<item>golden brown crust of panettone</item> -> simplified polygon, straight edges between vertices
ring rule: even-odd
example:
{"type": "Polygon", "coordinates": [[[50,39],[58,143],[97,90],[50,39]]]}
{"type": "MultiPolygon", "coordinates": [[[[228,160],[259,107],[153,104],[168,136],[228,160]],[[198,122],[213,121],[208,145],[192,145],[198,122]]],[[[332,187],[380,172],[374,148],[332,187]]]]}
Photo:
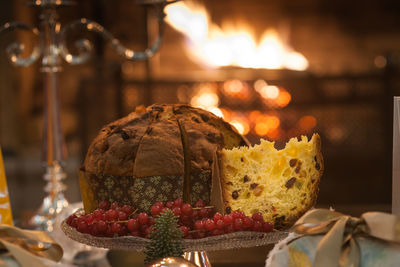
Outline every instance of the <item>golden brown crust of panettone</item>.
{"type": "Polygon", "coordinates": [[[142,177],[158,175],[176,175],[184,173],[184,149],[190,154],[191,168],[193,172],[211,169],[212,153],[216,146],[220,149],[224,147],[228,148],[249,143],[226,122],[209,112],[186,105],[177,104],[171,105],[164,104],[162,105],[153,105],[146,108],[139,108],[134,112],[125,117],[106,125],[99,133],[90,146],[84,162],[84,170],[94,174],[108,174],[116,176],[127,176],[142,177]],[[185,126],[189,148],[182,145],[182,138],[178,122],[185,126]]]}
{"type": "Polygon", "coordinates": [[[111,123],[102,128],[99,134],[91,144],[88,150],[84,164],[84,168],[85,170],[94,174],[112,174],[118,176],[127,176],[133,174],[133,169],[134,159],[141,139],[145,133],[146,129],[152,120],[151,115],[131,113],[126,117],[111,123]]]}
{"type": "Polygon", "coordinates": [[[190,172],[197,173],[206,170],[210,170],[213,158],[213,152],[217,149],[222,149],[224,146],[223,140],[222,133],[215,128],[205,123],[203,123],[201,118],[196,114],[192,114],[192,116],[188,116],[183,114],[177,114],[176,116],[179,122],[183,127],[185,129],[183,134],[185,134],[187,138],[187,149],[189,150],[190,172]]]}
{"type": "Polygon", "coordinates": [[[174,120],[169,119],[167,120],[156,120],[147,128],[146,132],[141,141],[139,147],[135,160],[133,171],[133,177],[145,177],[157,175],[175,175],[184,173],[184,161],[183,148],[178,123],[174,120]]]}
{"type": "Polygon", "coordinates": [[[246,138],[239,134],[235,128],[230,124],[222,119],[211,113],[202,109],[197,108],[187,105],[175,105],[174,110],[175,114],[190,114],[190,116],[199,119],[201,123],[205,122],[204,123],[217,129],[222,133],[223,143],[224,148],[230,149],[234,147],[243,146],[248,146],[249,144],[246,138]]]}

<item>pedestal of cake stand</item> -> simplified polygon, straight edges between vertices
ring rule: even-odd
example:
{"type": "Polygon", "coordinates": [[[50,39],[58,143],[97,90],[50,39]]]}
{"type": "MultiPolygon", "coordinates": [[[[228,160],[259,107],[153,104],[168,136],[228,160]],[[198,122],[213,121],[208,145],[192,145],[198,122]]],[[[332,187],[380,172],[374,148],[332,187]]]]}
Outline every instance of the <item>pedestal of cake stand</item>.
{"type": "Polygon", "coordinates": [[[211,265],[206,252],[204,251],[192,251],[190,252],[185,252],[184,255],[184,259],[185,259],[195,264],[200,267],[211,267],[211,265]]]}

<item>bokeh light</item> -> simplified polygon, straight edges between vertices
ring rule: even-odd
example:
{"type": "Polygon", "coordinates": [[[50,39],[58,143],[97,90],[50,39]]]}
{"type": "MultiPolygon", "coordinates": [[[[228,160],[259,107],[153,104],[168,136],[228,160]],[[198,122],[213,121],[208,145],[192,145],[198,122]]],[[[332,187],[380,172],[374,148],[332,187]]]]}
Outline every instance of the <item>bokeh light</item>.
{"type": "Polygon", "coordinates": [[[298,128],[302,131],[307,132],[315,128],[317,123],[317,121],[315,117],[313,116],[307,115],[309,116],[305,116],[301,117],[299,121],[298,122],[298,128]]]}
{"type": "Polygon", "coordinates": [[[289,92],[281,90],[279,93],[278,97],[275,100],[276,104],[281,108],[285,107],[289,104],[291,100],[291,96],[289,92]]]}

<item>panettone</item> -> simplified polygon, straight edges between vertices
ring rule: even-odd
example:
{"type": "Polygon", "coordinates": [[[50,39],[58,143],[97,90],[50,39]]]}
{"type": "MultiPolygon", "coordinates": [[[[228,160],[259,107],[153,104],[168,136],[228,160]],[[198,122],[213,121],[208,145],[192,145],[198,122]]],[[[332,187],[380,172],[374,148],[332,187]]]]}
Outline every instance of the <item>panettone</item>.
{"type": "Polygon", "coordinates": [[[133,205],[146,212],[155,201],[166,201],[183,198],[192,203],[200,199],[209,203],[211,182],[211,169],[214,153],[224,148],[230,149],[234,147],[248,145],[247,141],[228,123],[209,112],[186,105],[153,105],[147,108],[139,108],[134,112],[123,118],[103,127],[88,149],[84,164],[79,173],[80,184],[84,207],[88,213],[98,207],[98,203],[103,200],[133,205]]]}
{"type": "Polygon", "coordinates": [[[309,142],[307,137],[302,136],[300,141],[296,138],[292,138],[283,150],[277,150],[272,142],[261,140],[261,144],[250,147],[243,147],[231,149],[223,149],[219,157],[220,179],[223,201],[222,208],[230,210],[241,210],[247,215],[251,215],[257,212],[261,212],[265,220],[273,223],[277,229],[287,228],[316,203],[319,182],[323,171],[323,161],[320,149],[320,138],[318,134],[314,134],[309,142]]]}

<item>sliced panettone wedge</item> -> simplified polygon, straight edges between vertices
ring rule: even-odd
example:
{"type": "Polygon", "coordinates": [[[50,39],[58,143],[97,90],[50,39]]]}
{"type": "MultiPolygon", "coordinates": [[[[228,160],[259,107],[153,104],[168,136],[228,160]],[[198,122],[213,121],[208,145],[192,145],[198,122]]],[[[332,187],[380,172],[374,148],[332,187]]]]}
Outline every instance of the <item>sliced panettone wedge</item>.
{"type": "Polygon", "coordinates": [[[276,229],[282,229],[290,226],[303,214],[315,204],[317,197],[319,181],[323,172],[323,159],[320,150],[321,144],[319,135],[315,133],[309,141],[306,136],[302,136],[300,141],[296,138],[292,138],[281,151],[274,148],[274,143],[263,139],[259,145],[222,150],[219,158],[220,178],[223,201],[223,208],[229,212],[229,210],[241,210],[247,215],[251,215],[257,212],[261,212],[265,220],[274,223],[276,229]]]}

